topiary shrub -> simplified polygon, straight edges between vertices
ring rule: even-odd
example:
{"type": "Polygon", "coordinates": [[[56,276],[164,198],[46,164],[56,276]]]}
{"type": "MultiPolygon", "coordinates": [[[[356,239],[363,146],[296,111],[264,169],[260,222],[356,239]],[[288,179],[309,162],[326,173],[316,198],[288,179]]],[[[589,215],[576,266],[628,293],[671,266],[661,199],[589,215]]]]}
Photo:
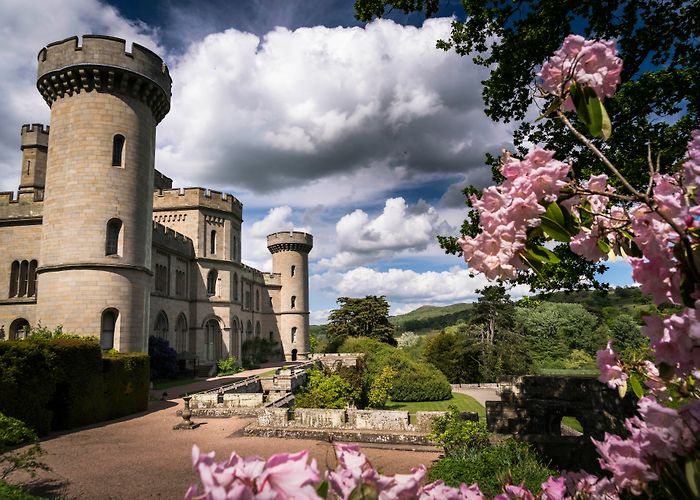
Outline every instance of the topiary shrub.
{"type": "Polygon", "coordinates": [[[317,408],[340,409],[347,407],[352,401],[352,387],[346,380],[339,375],[334,373],[329,373],[316,369],[311,369],[307,371],[308,380],[306,384],[300,391],[295,394],[295,406],[302,408],[317,408]]]}
{"type": "Polygon", "coordinates": [[[145,353],[105,353],[102,359],[103,371],[104,395],[106,399],[106,418],[111,419],[146,410],[148,405],[149,387],[149,356],[145,353]]]}
{"type": "Polygon", "coordinates": [[[150,380],[163,379],[172,379],[176,378],[178,374],[177,353],[174,349],[170,347],[167,340],[154,336],[150,336],[148,340],[148,354],[150,358],[150,380]]]}
{"type": "Polygon", "coordinates": [[[388,363],[396,373],[390,393],[391,399],[395,401],[434,401],[450,399],[452,392],[451,385],[443,373],[429,363],[416,361],[403,351],[397,350],[390,358],[388,363]]]}

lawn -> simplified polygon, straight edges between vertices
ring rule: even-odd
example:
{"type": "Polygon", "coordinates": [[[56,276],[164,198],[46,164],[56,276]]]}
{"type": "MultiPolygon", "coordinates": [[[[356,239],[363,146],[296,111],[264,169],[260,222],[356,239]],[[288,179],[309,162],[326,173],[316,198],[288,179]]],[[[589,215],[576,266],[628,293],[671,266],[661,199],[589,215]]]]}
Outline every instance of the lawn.
{"type": "Polygon", "coordinates": [[[485,408],[473,398],[464,394],[452,393],[452,398],[448,400],[440,401],[406,402],[396,402],[389,400],[385,406],[385,409],[394,410],[408,411],[413,421],[416,411],[448,411],[450,406],[454,406],[461,412],[477,412],[481,418],[485,418],[485,408]]]}
{"type": "Polygon", "coordinates": [[[538,370],[538,375],[559,376],[600,376],[600,372],[597,368],[589,369],[553,369],[543,368],[538,370]]]}

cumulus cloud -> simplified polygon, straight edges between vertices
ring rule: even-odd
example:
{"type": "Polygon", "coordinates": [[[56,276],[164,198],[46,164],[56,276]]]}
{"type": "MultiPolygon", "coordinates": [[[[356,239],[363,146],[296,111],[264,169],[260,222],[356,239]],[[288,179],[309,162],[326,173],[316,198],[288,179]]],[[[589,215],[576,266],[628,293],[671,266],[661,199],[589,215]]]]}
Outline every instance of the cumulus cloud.
{"type": "Polygon", "coordinates": [[[435,39],[449,35],[451,19],[428,19],[420,29],[380,19],[362,28],[318,26],[293,30],[277,28],[262,37],[232,29],[210,35],[192,45],[171,67],[174,85],[172,110],[159,129],[157,160],[159,168],[182,184],[202,183],[240,192],[266,195],[292,205],[341,204],[354,196],[365,199],[436,174],[463,172],[482,164],[484,150],[499,151],[511,136],[502,125],[494,125],[483,113],[480,91],[486,72],[466,58],[435,49],[435,39]]]}
{"type": "MultiPolygon", "coordinates": [[[[482,274],[472,277],[466,267],[455,266],[448,271],[438,272],[420,272],[402,269],[390,269],[386,271],[379,271],[365,267],[360,267],[344,272],[330,271],[314,275],[310,279],[312,288],[317,288],[328,296],[335,297],[343,296],[362,297],[368,295],[385,295],[391,306],[391,313],[396,314],[414,309],[422,305],[444,305],[462,302],[473,302],[479,297],[477,290],[490,284],[482,274]]],[[[520,284],[509,291],[513,300],[528,294],[529,288],[520,284]]]]}
{"type": "Polygon", "coordinates": [[[50,5],[43,2],[25,2],[18,0],[3,0],[0,4],[0,16],[2,23],[3,42],[0,46],[0,67],[3,76],[0,80],[0,115],[3,119],[0,123],[0,190],[16,190],[19,182],[20,148],[20,126],[24,123],[38,122],[48,124],[50,110],[36,90],[36,59],[38,51],[46,44],[72,36],[90,33],[103,33],[123,38],[130,42],[136,42],[164,56],[166,50],[158,44],[156,31],[141,22],[129,20],[120,16],[116,9],[95,0],[66,0],[50,5]]]}
{"type": "Polygon", "coordinates": [[[372,219],[368,213],[360,208],[340,218],[336,225],[337,254],[330,258],[321,259],[318,264],[323,267],[338,268],[361,264],[391,257],[398,252],[405,251],[417,252],[422,251],[435,244],[437,234],[448,233],[452,230],[434,208],[422,200],[413,205],[408,205],[402,197],[387,199],[383,210],[377,217],[372,219]]]}

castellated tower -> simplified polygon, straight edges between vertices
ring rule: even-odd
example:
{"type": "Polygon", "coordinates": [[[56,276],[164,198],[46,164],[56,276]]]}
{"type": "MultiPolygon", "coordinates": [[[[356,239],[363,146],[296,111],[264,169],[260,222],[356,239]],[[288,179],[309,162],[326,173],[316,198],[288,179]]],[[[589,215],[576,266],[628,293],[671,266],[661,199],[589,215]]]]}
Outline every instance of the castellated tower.
{"type": "Polygon", "coordinates": [[[274,309],[276,313],[280,338],[285,358],[288,361],[307,358],[309,353],[309,300],[308,277],[308,255],[313,246],[313,236],[303,232],[276,232],[267,236],[267,246],[272,255],[273,273],[280,275],[281,287],[279,295],[279,302],[274,309]]]}
{"type": "Polygon", "coordinates": [[[32,124],[30,125],[23,125],[21,129],[21,140],[22,160],[19,192],[34,192],[36,198],[40,198],[43,194],[45,183],[49,134],[49,127],[44,128],[42,124],[32,124]]]}
{"type": "Polygon", "coordinates": [[[151,221],[154,172],[155,127],[170,109],[171,81],[166,65],[156,54],[135,43],[127,53],[125,40],[110,37],[85,35],[79,47],[77,36],[51,44],[39,51],[37,88],[51,109],[50,136],[46,173],[46,185],[38,285],[37,320],[47,327],[62,325],[65,331],[88,335],[99,335],[104,349],[112,347],[122,351],[146,351],[151,274],[152,225],[151,221]]]}

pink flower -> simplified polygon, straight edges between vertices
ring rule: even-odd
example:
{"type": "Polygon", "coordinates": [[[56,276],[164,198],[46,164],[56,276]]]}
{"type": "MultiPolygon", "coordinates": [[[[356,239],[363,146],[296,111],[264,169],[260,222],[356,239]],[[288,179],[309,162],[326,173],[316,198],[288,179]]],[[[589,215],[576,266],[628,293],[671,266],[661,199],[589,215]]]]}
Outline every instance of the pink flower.
{"type": "Polygon", "coordinates": [[[474,483],[468,487],[463,482],[460,486],[460,492],[465,500],[486,500],[486,497],[482,493],[476,483],[474,483]]]}
{"type": "Polygon", "coordinates": [[[696,187],[700,185],[700,130],[696,130],[692,132],[692,139],[688,144],[688,159],[684,164],[684,182],[686,186],[692,186],[696,187]]]}
{"type": "Polygon", "coordinates": [[[523,485],[525,484],[518,485],[514,485],[510,484],[504,486],[504,494],[500,494],[494,497],[494,500],[535,500],[535,496],[523,485]]]}
{"type": "Polygon", "coordinates": [[[656,316],[648,316],[644,317],[646,325],[643,329],[644,334],[648,336],[657,361],[665,363],[674,368],[676,374],[682,378],[690,374],[696,376],[700,374],[700,323],[698,319],[698,303],[693,309],[688,308],[663,320],[656,316]]]}
{"type": "Polygon", "coordinates": [[[260,493],[278,500],[301,498],[315,499],[319,498],[314,489],[320,478],[315,459],[307,464],[308,454],[307,450],[293,454],[282,453],[274,455],[268,459],[265,469],[256,482],[260,493]]]}
{"type": "Polygon", "coordinates": [[[418,493],[418,500],[461,500],[465,498],[460,489],[455,488],[445,485],[443,481],[439,480],[422,487],[418,493]]]}
{"type": "Polygon", "coordinates": [[[617,436],[606,433],[604,442],[593,441],[601,458],[599,460],[601,468],[605,469],[613,473],[615,483],[622,489],[629,489],[638,496],[645,489],[648,482],[657,480],[658,476],[644,457],[640,445],[632,440],[624,440],[617,436]]]}
{"type": "Polygon", "coordinates": [[[584,471],[574,472],[569,472],[563,471],[561,478],[565,480],[566,492],[571,496],[563,498],[581,498],[604,499],[619,499],[619,493],[615,485],[607,477],[599,478],[584,471]]]}
{"type": "Polygon", "coordinates": [[[411,474],[396,474],[392,477],[386,477],[382,476],[378,482],[379,500],[411,500],[417,497],[421,482],[425,476],[426,472],[426,468],[421,464],[419,467],[411,469],[411,474]]]}
{"type": "Polygon", "coordinates": [[[545,482],[541,484],[542,492],[541,500],[561,500],[572,497],[566,495],[567,491],[565,479],[564,477],[555,478],[551,477],[545,482]]]}
{"type": "Polygon", "coordinates": [[[613,388],[624,385],[628,377],[623,371],[616,353],[612,349],[612,341],[609,341],[605,349],[597,351],[596,356],[597,365],[601,373],[598,379],[601,383],[606,383],[608,387],[613,388]]]}
{"type": "Polygon", "coordinates": [[[577,235],[573,236],[570,242],[570,247],[573,252],[591,261],[607,260],[608,256],[600,248],[598,244],[598,240],[601,236],[597,227],[595,226],[588,231],[580,231],[577,235]]]}

